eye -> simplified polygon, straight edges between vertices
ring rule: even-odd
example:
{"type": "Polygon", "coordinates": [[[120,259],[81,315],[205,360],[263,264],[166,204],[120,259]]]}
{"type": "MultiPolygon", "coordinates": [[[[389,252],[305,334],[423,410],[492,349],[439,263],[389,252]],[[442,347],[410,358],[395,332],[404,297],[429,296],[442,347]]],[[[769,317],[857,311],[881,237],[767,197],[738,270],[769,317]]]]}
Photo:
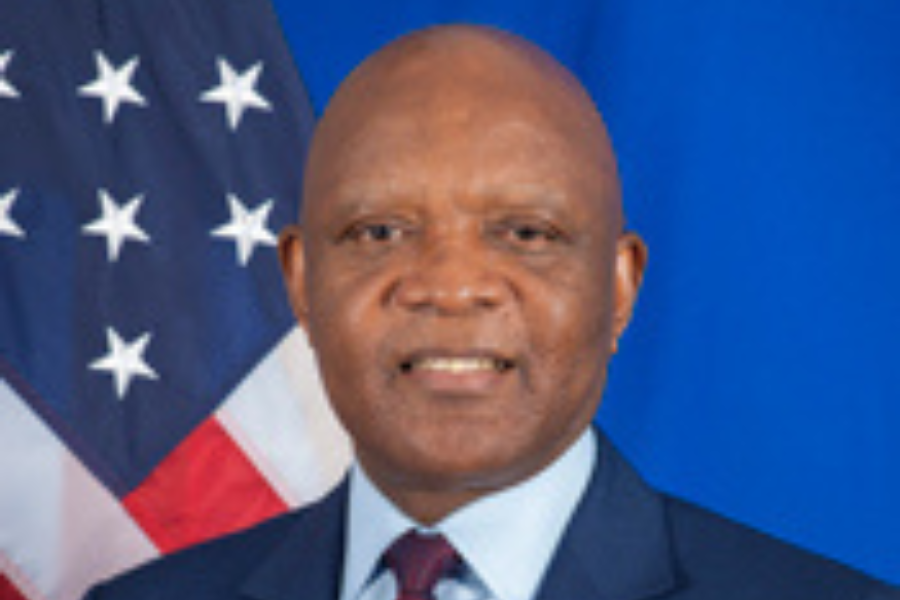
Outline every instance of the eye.
{"type": "Polygon", "coordinates": [[[529,224],[513,227],[510,233],[519,241],[527,243],[541,241],[551,241],[557,238],[557,233],[547,228],[529,224]]]}
{"type": "Polygon", "coordinates": [[[503,241],[517,249],[532,252],[542,251],[564,239],[562,232],[551,224],[543,222],[521,221],[503,223],[499,229],[499,233],[503,241]]]}
{"type": "Polygon", "coordinates": [[[361,223],[353,226],[348,229],[342,237],[343,240],[351,241],[360,244],[388,244],[396,242],[403,238],[406,233],[405,229],[398,224],[389,222],[376,221],[361,223]]]}

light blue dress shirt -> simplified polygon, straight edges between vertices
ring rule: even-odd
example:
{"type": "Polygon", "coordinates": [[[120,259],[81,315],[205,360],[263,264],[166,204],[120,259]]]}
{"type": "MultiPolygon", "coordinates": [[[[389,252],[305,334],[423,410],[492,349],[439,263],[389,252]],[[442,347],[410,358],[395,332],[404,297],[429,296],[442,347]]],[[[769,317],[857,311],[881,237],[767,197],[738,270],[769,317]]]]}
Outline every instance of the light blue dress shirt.
{"type": "Polygon", "coordinates": [[[396,538],[411,528],[443,534],[459,552],[467,567],[461,578],[439,582],[435,590],[436,600],[533,600],[565,528],[586,488],[596,461],[596,440],[593,429],[589,429],[557,460],[540,472],[523,482],[462,507],[431,528],[421,526],[405,515],[382,494],[357,464],[351,471],[346,551],[340,600],[395,600],[397,589],[394,574],[379,567],[380,557],[396,538]]]}

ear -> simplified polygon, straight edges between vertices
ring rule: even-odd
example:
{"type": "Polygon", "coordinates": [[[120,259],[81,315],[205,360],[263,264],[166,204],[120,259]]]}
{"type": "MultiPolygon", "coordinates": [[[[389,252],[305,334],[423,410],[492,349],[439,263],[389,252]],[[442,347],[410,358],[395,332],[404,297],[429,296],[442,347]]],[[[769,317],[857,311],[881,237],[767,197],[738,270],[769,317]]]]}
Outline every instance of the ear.
{"type": "Polygon", "coordinates": [[[297,225],[289,225],[279,235],[278,253],[285,285],[294,314],[299,324],[303,329],[308,331],[308,301],[305,281],[306,261],[301,228],[297,225]]]}
{"type": "Polygon", "coordinates": [[[619,338],[624,332],[631,319],[642,281],[648,255],[646,246],[640,237],[634,232],[625,232],[619,238],[617,242],[615,267],[613,324],[612,353],[617,351],[619,338]]]}

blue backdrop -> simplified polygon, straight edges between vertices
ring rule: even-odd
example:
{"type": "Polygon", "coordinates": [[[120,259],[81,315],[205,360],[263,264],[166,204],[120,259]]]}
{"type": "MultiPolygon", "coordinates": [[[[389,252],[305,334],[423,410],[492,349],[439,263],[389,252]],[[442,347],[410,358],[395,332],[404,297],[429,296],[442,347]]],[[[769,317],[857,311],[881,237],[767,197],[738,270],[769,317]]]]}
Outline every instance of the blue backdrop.
{"type": "Polygon", "coordinates": [[[895,347],[900,339],[900,83],[900,3],[891,0],[754,2],[739,0],[652,1],[492,0],[399,2],[275,0],[283,26],[315,105],[320,111],[338,82],[369,52],[400,33],[434,22],[471,21],[498,25],[533,39],[573,69],[592,91],[609,124],[618,151],[631,225],[645,236],[652,253],[644,293],[613,370],[600,420],[653,483],[763,529],[900,584],[900,439],[893,430],[900,427],[900,374],[895,347]]]}

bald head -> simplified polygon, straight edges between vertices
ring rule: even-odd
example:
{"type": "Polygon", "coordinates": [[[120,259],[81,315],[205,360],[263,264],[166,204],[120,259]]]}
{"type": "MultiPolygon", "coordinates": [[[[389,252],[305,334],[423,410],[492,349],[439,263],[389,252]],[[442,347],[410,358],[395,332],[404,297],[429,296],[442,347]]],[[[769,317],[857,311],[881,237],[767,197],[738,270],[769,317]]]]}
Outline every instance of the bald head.
{"type": "Polygon", "coordinates": [[[615,159],[603,121],[586,91],[571,73],[542,50],[523,39],[497,29],[469,25],[436,26],[401,37],[371,56],[352,72],[335,93],[317,128],[310,157],[305,202],[316,199],[321,176],[345,165],[335,159],[345,157],[361,138],[407,124],[405,134],[428,144],[441,135],[505,135],[492,125],[508,121],[505,134],[512,153],[525,125],[538,123],[538,127],[567,141],[585,175],[595,176],[598,186],[597,198],[618,222],[622,220],[615,159]]]}
{"type": "Polygon", "coordinates": [[[309,334],[332,405],[354,441],[358,461],[380,489],[413,518],[432,524],[462,504],[530,477],[570,447],[592,422],[605,382],[607,361],[630,315],[643,267],[643,246],[635,235],[623,234],[619,187],[613,156],[601,118],[577,81],[546,54],[520,39],[486,28],[453,26],[426,30],[395,41],[362,64],[338,90],[317,129],[305,177],[303,228],[293,227],[282,236],[281,254],[294,310],[309,334]]]}

